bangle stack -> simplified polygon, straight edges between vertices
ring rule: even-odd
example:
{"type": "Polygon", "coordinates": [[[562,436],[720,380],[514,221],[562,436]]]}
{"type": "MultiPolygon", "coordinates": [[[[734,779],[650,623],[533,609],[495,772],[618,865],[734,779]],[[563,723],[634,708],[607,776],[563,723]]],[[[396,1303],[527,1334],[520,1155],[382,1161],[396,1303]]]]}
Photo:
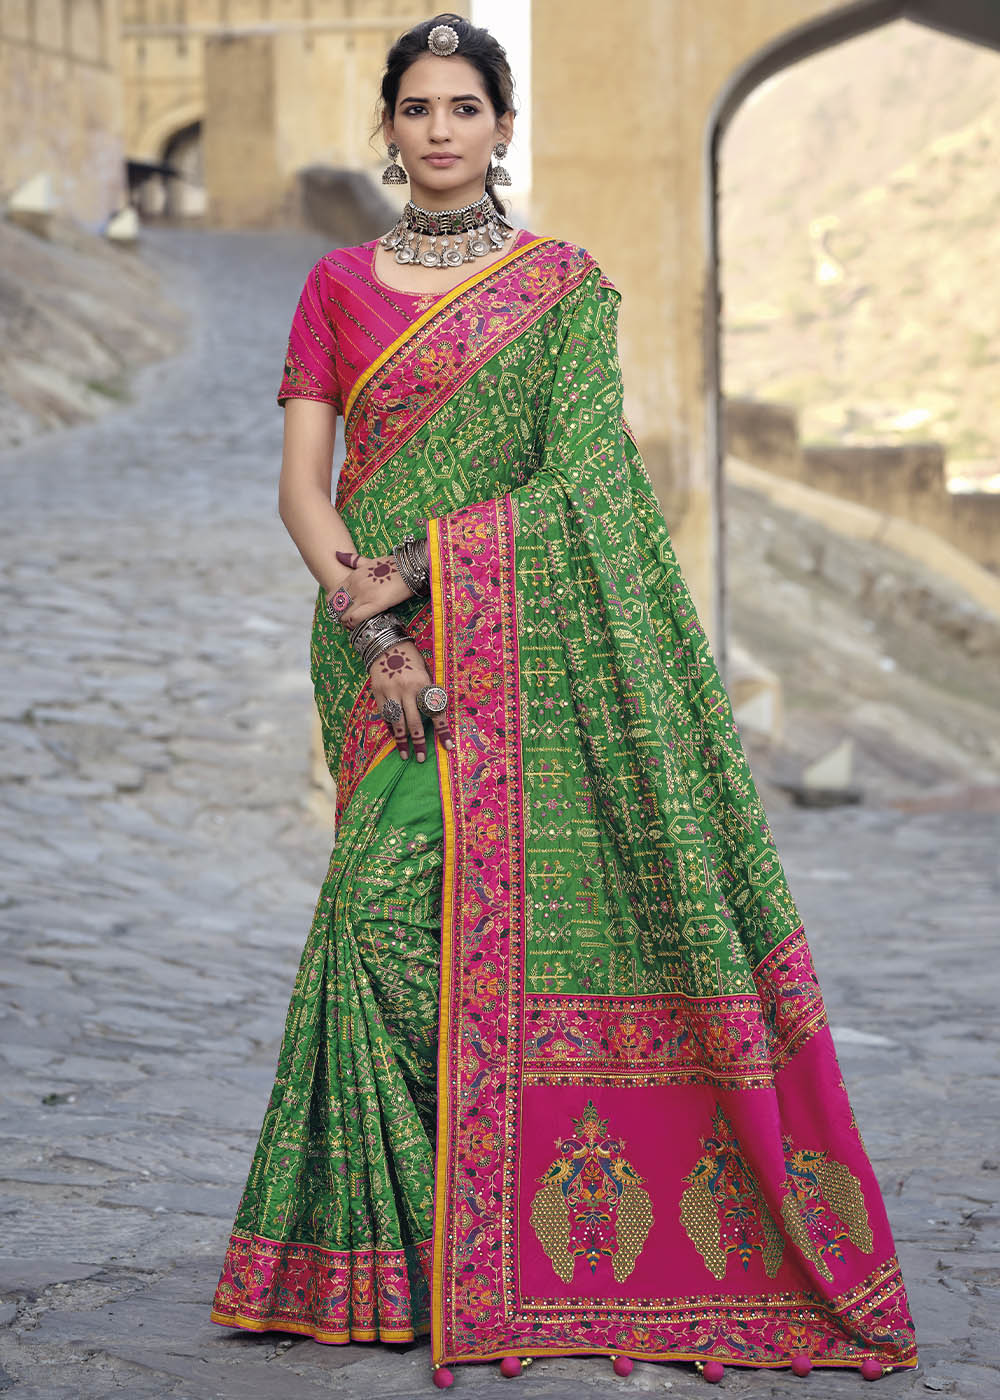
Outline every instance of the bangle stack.
{"type": "Polygon", "coordinates": [[[429,558],[426,538],[417,540],[413,533],[407,533],[397,545],[393,546],[393,554],[400,577],[414,595],[427,595],[430,591],[429,558]]]}
{"type": "Polygon", "coordinates": [[[388,610],[369,618],[351,631],[350,640],[361,657],[366,668],[370,669],[371,664],[376,658],[398,642],[412,639],[396,614],[388,610]]]}

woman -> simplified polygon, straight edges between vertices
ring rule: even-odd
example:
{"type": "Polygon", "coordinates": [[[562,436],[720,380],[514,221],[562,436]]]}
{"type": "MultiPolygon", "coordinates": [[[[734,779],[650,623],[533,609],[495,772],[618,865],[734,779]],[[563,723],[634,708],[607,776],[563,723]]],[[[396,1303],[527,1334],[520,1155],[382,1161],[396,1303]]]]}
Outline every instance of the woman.
{"type": "Polygon", "coordinates": [[[487,32],[445,13],[406,32],[389,52],[382,90],[389,182],[411,180],[413,198],[391,235],[327,254],[309,271],[293,324],[279,401],[287,405],[279,511],[318,584],[311,665],[330,769],[337,779],[337,839],[292,995],[276,1078],[214,1302],[212,1319],[224,1325],[305,1333],[323,1342],[408,1341],[430,1330],[435,1382],[451,1384],[447,1362],[501,1358],[505,1375],[541,1354],[605,1354],[626,1375],[633,1357],[695,1360],[712,1381],[726,1364],[861,1366],[867,1376],[916,1361],[912,1324],[882,1198],[849,1106],[804,935],[712,656],[623,409],[615,333],[620,294],[584,247],[510,227],[493,195],[515,115],[505,53],[487,32]],[[346,418],[347,458],[330,505],[336,413],[346,418]]]}

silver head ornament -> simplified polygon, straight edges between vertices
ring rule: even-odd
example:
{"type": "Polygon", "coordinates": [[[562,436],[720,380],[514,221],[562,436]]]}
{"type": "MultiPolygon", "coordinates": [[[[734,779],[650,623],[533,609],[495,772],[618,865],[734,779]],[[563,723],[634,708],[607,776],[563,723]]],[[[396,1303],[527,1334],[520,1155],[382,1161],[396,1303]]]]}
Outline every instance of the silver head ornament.
{"type": "Polygon", "coordinates": [[[457,49],[459,42],[458,32],[451,25],[443,24],[434,27],[429,33],[427,42],[430,51],[439,56],[446,56],[452,54],[457,49]]]}

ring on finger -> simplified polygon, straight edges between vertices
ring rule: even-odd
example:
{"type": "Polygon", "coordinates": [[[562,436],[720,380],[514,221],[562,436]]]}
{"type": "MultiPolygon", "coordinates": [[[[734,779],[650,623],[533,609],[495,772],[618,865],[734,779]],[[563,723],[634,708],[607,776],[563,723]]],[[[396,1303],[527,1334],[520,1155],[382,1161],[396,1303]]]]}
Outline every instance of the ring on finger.
{"type": "Polygon", "coordinates": [[[399,701],[391,697],[384,702],[381,711],[382,716],[390,726],[396,724],[403,716],[403,708],[399,701]]]}
{"type": "Polygon", "coordinates": [[[448,695],[444,687],[436,684],[429,684],[421,687],[416,696],[416,704],[421,713],[431,716],[441,713],[447,707],[448,695]]]}
{"type": "Polygon", "coordinates": [[[346,588],[339,586],[327,600],[326,605],[327,612],[331,619],[339,622],[343,613],[349,608],[354,600],[346,588]]]}

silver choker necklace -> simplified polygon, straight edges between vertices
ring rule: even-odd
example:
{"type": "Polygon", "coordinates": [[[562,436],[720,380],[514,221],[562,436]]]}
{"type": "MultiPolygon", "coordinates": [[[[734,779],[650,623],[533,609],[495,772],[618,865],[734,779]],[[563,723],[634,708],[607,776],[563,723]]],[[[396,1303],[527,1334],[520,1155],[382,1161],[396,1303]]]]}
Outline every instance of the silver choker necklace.
{"type": "Polygon", "coordinates": [[[395,260],[401,264],[418,263],[428,267],[454,267],[503,247],[504,243],[514,232],[514,227],[498,210],[487,190],[477,201],[457,209],[427,210],[408,200],[396,225],[379,240],[382,246],[395,252],[395,260]]]}

